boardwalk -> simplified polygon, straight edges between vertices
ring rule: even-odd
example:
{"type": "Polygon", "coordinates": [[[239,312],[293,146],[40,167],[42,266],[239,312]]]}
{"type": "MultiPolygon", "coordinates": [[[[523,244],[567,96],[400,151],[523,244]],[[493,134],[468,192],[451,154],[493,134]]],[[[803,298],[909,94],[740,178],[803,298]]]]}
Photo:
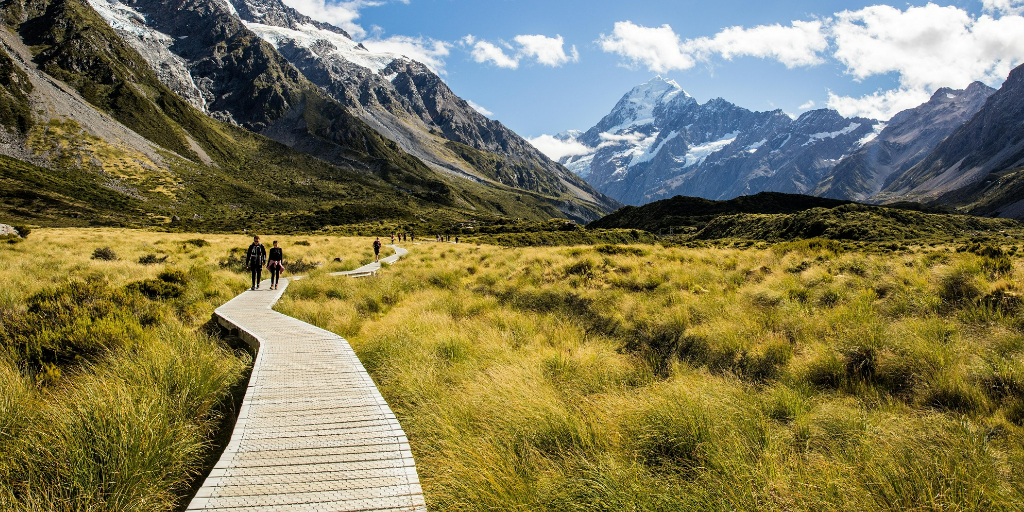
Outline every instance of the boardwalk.
{"type": "MultiPolygon", "coordinates": [[[[215,314],[221,324],[239,331],[240,336],[258,349],[249,384],[232,437],[222,456],[190,504],[187,510],[248,511],[426,511],[410,447],[399,423],[345,339],[336,335],[270,309],[287,288],[288,281],[282,278],[279,290],[267,290],[268,280],[256,291],[247,291],[217,309],[215,314]]],[[[381,266],[375,263],[341,275],[361,276],[374,274],[381,266]]],[[[396,254],[382,261],[393,263],[408,251],[395,247],[396,254]]]]}

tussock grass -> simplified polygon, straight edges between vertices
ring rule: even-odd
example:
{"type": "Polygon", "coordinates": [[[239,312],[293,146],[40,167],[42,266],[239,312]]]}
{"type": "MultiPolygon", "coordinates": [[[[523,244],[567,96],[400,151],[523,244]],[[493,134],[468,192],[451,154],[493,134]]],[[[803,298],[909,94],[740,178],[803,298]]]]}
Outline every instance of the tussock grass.
{"type": "Polygon", "coordinates": [[[424,243],[413,247],[408,261],[386,269],[375,279],[339,280],[318,274],[294,284],[277,309],[336,332],[348,338],[408,432],[431,510],[1019,510],[1024,496],[1024,323],[1019,298],[1024,266],[1018,255],[988,254],[937,246],[866,252],[824,240],[748,249],[611,246],[519,248],[424,243]]]}
{"type": "MultiPolygon", "coordinates": [[[[141,511],[176,510],[186,498],[210,451],[213,438],[230,407],[232,390],[241,383],[251,361],[247,352],[232,350],[205,327],[214,309],[249,286],[240,266],[224,268],[218,263],[235,247],[247,245],[252,238],[242,235],[188,235],[114,229],[37,229],[23,242],[0,246],[0,511],[141,511]],[[99,246],[119,255],[115,260],[93,259],[93,251],[99,246]]],[[[336,257],[350,259],[371,242],[365,239],[308,238],[308,245],[295,246],[293,238],[264,235],[265,241],[280,240],[287,260],[331,261],[336,257]]]]}

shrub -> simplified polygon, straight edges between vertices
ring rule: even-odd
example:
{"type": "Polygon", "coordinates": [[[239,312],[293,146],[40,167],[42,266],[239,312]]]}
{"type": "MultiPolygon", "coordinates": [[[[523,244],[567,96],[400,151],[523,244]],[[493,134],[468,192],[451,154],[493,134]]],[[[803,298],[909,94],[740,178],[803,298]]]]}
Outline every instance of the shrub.
{"type": "Polygon", "coordinates": [[[175,298],[182,296],[186,290],[183,285],[169,282],[158,279],[147,279],[129,284],[129,289],[138,292],[147,297],[154,300],[159,300],[175,298]]]}
{"type": "Polygon", "coordinates": [[[1013,270],[1013,264],[1009,257],[1005,256],[992,257],[986,256],[982,258],[982,270],[994,277],[1006,276],[1007,277],[1011,275],[1013,270]]]}
{"type": "Polygon", "coordinates": [[[299,274],[311,271],[322,266],[319,262],[306,261],[301,257],[296,260],[287,263],[286,268],[291,274],[299,274]]]}
{"type": "Polygon", "coordinates": [[[210,243],[204,239],[198,238],[190,239],[185,241],[186,244],[190,244],[198,248],[201,248],[210,245],[210,243]]]}
{"type": "Polygon", "coordinates": [[[157,278],[162,281],[173,284],[184,285],[187,283],[187,276],[185,272],[179,269],[166,269],[158,274],[157,278]]]}
{"type": "Polygon", "coordinates": [[[304,246],[308,247],[312,244],[308,241],[304,240],[299,240],[301,241],[296,241],[295,240],[294,245],[300,246],[304,246]]]}
{"type": "Polygon", "coordinates": [[[32,231],[30,227],[26,225],[11,225],[18,233],[21,238],[27,238],[32,231]]]}
{"type": "Polygon", "coordinates": [[[140,257],[138,261],[141,264],[146,265],[164,263],[170,257],[167,255],[162,256],[164,257],[159,257],[155,254],[147,254],[147,255],[140,257]]]}
{"type": "Polygon", "coordinates": [[[110,247],[103,247],[101,248],[96,248],[93,252],[92,259],[107,261],[114,261],[118,259],[116,252],[110,247]]]}
{"type": "Polygon", "coordinates": [[[566,276],[571,276],[592,277],[596,266],[594,262],[588,259],[583,259],[569,265],[565,268],[564,272],[566,276]]]}
{"type": "Polygon", "coordinates": [[[981,295],[981,292],[975,281],[975,275],[967,269],[961,268],[957,268],[947,274],[941,279],[939,289],[939,295],[943,302],[948,307],[963,307],[981,295]]]}

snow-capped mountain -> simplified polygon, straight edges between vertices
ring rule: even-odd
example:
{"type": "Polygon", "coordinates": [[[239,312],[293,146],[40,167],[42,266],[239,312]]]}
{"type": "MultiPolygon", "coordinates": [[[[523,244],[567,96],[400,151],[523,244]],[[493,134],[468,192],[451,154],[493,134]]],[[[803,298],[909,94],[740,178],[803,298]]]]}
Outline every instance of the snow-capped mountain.
{"type": "MultiPolygon", "coordinates": [[[[587,219],[618,204],[594,190],[585,181],[548,158],[501,123],[484,117],[457,95],[427,66],[398,54],[370,51],[341,29],[309,18],[277,0],[88,0],[112,28],[144,56],[166,85],[212,116],[259,132],[292,146],[331,160],[339,158],[337,150],[321,148],[298,132],[314,124],[296,111],[309,103],[300,92],[309,84],[339,103],[349,113],[439,174],[490,186],[507,186],[560,199],[555,206],[571,217],[587,219]]],[[[332,123],[331,132],[345,128],[332,123]]]]}
{"type": "Polygon", "coordinates": [[[675,82],[658,76],[628,92],[598,124],[579,136],[564,133],[565,140],[576,140],[591,148],[590,154],[562,158],[563,165],[586,179],[600,191],[626,203],[641,204],[676,195],[723,199],[764,191],[803,193],[810,192],[837,163],[877,133],[878,121],[862,118],[846,118],[831,110],[813,110],[793,119],[780,110],[768,112],[753,112],[719,98],[700,104],[675,82]]]}

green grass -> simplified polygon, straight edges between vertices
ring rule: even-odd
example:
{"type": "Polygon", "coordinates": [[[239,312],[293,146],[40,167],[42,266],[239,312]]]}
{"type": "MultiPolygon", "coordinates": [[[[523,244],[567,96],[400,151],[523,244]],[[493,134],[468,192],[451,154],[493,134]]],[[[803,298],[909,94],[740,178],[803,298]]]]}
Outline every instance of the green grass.
{"type": "Polygon", "coordinates": [[[293,284],[277,309],[347,337],[408,432],[430,510],[1018,510],[1024,495],[1024,307],[1020,301],[1022,263],[1015,247],[911,246],[905,250],[865,251],[822,240],[746,249],[608,245],[552,248],[505,248],[427,243],[415,246],[407,259],[369,280],[341,280],[319,275],[293,284]],[[995,273],[987,260],[1004,256],[1012,266],[995,273]]]}

